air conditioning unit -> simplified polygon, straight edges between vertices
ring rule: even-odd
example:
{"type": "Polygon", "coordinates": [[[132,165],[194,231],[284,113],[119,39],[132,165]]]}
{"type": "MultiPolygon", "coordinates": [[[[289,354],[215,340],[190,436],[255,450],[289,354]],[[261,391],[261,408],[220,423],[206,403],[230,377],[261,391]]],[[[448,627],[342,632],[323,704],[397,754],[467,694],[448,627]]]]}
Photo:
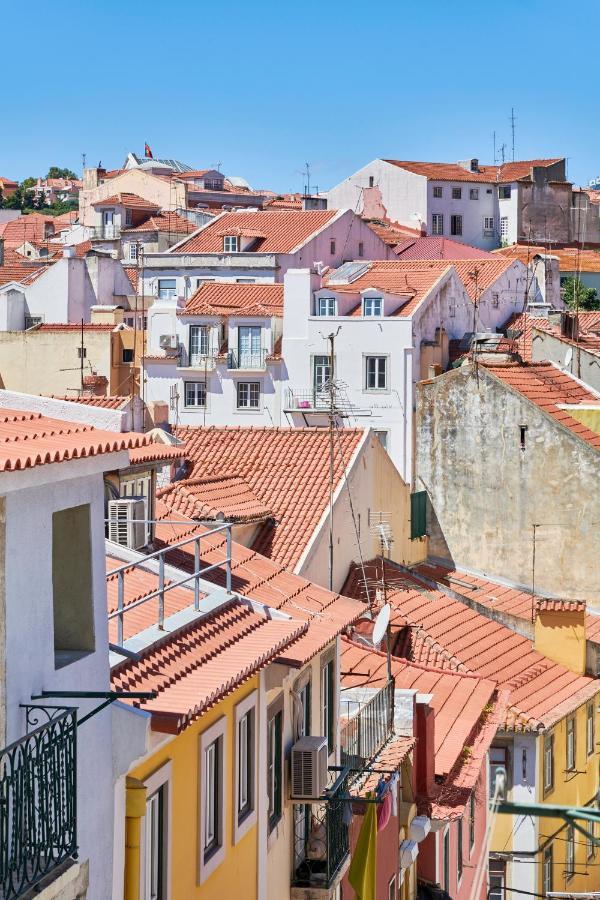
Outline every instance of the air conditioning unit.
{"type": "Polygon", "coordinates": [[[146,505],[144,499],[128,498],[117,500],[111,500],[108,504],[108,540],[134,550],[142,549],[146,544],[146,505]]]}
{"type": "Polygon", "coordinates": [[[161,334],[159,340],[159,344],[161,349],[170,350],[176,350],[178,346],[178,338],[176,334],[161,334]]]}
{"type": "Polygon", "coordinates": [[[325,736],[306,736],[298,740],[291,749],[291,799],[303,800],[322,796],[327,787],[328,742],[325,736]]]}

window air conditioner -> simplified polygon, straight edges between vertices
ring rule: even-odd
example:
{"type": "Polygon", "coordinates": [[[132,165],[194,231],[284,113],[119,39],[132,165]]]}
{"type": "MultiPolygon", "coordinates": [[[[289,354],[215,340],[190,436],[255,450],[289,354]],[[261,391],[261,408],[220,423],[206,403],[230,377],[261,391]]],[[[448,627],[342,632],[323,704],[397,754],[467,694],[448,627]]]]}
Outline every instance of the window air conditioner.
{"type": "Polygon", "coordinates": [[[178,340],[177,335],[169,334],[161,334],[159,340],[160,348],[167,350],[176,350],[178,346],[178,340]]]}
{"type": "Polygon", "coordinates": [[[291,799],[303,800],[322,796],[327,787],[327,775],[328,747],[327,738],[323,736],[307,736],[299,739],[292,748],[291,755],[291,799]]]}
{"type": "Polygon", "coordinates": [[[117,500],[111,500],[108,504],[108,540],[134,550],[142,549],[146,543],[146,505],[144,499],[128,498],[117,500]]]}

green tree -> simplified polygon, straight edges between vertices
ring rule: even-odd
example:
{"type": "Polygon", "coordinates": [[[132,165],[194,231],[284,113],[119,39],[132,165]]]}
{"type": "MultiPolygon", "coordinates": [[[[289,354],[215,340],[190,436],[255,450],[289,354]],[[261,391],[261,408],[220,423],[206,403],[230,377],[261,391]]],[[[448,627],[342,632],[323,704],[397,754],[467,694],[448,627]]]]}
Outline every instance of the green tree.
{"type": "Polygon", "coordinates": [[[37,178],[31,177],[27,177],[29,178],[24,179],[20,186],[25,190],[34,187],[37,183],[37,178]]]}
{"type": "Polygon", "coordinates": [[[600,310],[600,298],[596,289],[587,287],[580,280],[570,276],[563,281],[562,290],[562,294],[565,304],[571,309],[575,309],[578,307],[580,311],[585,311],[600,310]]]}
{"type": "Polygon", "coordinates": [[[55,166],[51,166],[48,171],[46,178],[62,178],[74,180],[77,179],[77,175],[71,170],[67,168],[62,168],[55,166]]]}

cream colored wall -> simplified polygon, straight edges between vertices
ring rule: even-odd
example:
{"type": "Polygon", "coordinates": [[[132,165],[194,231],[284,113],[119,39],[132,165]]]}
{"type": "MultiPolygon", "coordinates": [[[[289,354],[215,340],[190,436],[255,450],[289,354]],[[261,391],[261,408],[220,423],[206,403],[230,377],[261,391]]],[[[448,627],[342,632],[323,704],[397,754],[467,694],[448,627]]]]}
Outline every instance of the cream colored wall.
{"type": "Polygon", "coordinates": [[[93,203],[106,199],[118,193],[131,193],[136,194],[144,199],[157,204],[161,209],[172,210],[185,207],[185,201],[186,193],[184,184],[176,179],[164,180],[152,174],[139,169],[130,169],[92,189],[82,190],[79,195],[80,217],[84,225],[97,225],[97,214],[93,207],[93,203]]]}
{"type": "MultiPolygon", "coordinates": [[[[62,396],[80,389],[81,385],[80,360],[77,352],[81,342],[81,333],[77,331],[47,331],[41,330],[25,332],[0,332],[0,388],[34,394],[53,394],[62,396]]],[[[90,375],[93,368],[97,374],[111,378],[111,331],[94,332],[84,330],[84,344],[87,354],[84,360],[84,375],[90,375]]]]}

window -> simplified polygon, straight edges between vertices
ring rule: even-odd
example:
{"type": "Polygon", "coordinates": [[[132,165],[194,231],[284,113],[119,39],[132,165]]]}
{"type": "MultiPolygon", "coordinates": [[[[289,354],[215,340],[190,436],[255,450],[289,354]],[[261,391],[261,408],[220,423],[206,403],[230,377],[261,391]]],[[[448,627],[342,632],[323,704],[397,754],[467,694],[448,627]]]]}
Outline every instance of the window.
{"type": "Polygon", "coordinates": [[[554,785],[554,765],[553,748],[554,738],[553,734],[549,734],[544,737],[544,792],[548,792],[552,790],[554,785]]]}
{"type": "Polygon", "coordinates": [[[552,845],[550,845],[544,850],[543,861],[543,894],[545,895],[553,890],[553,854],[552,845]]]}
{"type": "Polygon", "coordinates": [[[323,734],[327,737],[328,749],[329,755],[333,752],[335,745],[335,739],[336,721],[334,705],[335,705],[334,683],[335,679],[334,664],[334,660],[330,660],[321,668],[321,707],[323,711],[323,734]]]}
{"type": "Polygon", "coordinates": [[[363,316],[368,317],[380,317],[383,313],[383,297],[365,297],[363,300],[363,316]]]}
{"type": "Polygon", "coordinates": [[[126,209],[125,212],[125,225],[127,226],[131,226],[132,224],[132,210],[130,209],[126,209]]]}
{"type": "Polygon", "coordinates": [[[587,705],[586,724],[586,751],[588,756],[593,754],[595,745],[595,730],[594,707],[594,703],[592,702],[587,705]]]}
{"type": "Polygon", "coordinates": [[[185,407],[192,408],[202,408],[206,407],[206,384],[203,382],[185,382],[184,387],[185,393],[184,397],[185,401],[185,407]]]}
{"type": "Polygon", "coordinates": [[[95,649],[94,620],[92,581],[92,560],[90,514],[89,503],[55,512],[52,516],[52,573],[55,667],[59,668],[75,661],[95,649]]]}
{"type": "Polygon", "coordinates": [[[159,299],[170,299],[176,296],[176,278],[168,278],[166,279],[158,279],[158,295],[159,299]]]}
{"type": "Polygon", "coordinates": [[[452,199],[455,200],[461,199],[462,195],[462,188],[458,187],[453,187],[452,190],[452,199]]]}
{"type": "Polygon", "coordinates": [[[225,818],[225,772],[224,768],[226,732],[226,717],[222,718],[200,735],[200,857],[199,861],[200,883],[204,881],[225,858],[224,834],[225,818]]]}
{"type": "Polygon", "coordinates": [[[446,891],[449,892],[450,886],[450,831],[448,827],[443,838],[443,886],[446,891]]]}
{"type": "Polygon", "coordinates": [[[224,252],[238,252],[238,237],[233,235],[226,235],[223,239],[223,248],[224,252]]]}
{"type": "Polygon", "coordinates": [[[426,536],[426,501],[427,495],[426,491],[419,491],[411,494],[411,540],[426,536]]]}
{"type": "Polygon", "coordinates": [[[459,883],[463,873],[463,819],[459,818],[457,822],[457,879],[459,883]]]}
{"type": "Polygon", "coordinates": [[[444,226],[443,221],[444,219],[443,214],[432,214],[432,235],[443,235],[444,231],[444,226]]]}
{"type": "Polygon", "coordinates": [[[506,900],[506,893],[505,889],[506,879],[506,864],[504,860],[496,859],[489,859],[489,885],[488,900],[506,900]]]}
{"type": "Polygon", "coordinates": [[[566,765],[568,770],[573,770],[576,766],[576,720],[574,716],[567,718],[566,727],[566,765]]]}
{"type": "Polygon", "coordinates": [[[131,348],[122,348],[122,363],[126,364],[134,362],[134,350],[131,348]]]}
{"type": "Polygon", "coordinates": [[[500,234],[501,240],[505,241],[508,240],[508,217],[500,217],[500,234]]]}
{"type": "Polygon", "coordinates": [[[77,354],[79,359],[86,358],[87,356],[87,348],[83,347],[78,347],[77,350],[77,354]]]}
{"type": "Polygon", "coordinates": [[[42,316],[25,316],[24,326],[25,330],[31,328],[40,324],[44,321],[42,316]]]}
{"type": "Polygon", "coordinates": [[[529,427],[525,424],[519,425],[520,439],[520,448],[523,452],[526,448],[526,434],[529,427]]]}
{"type": "Polygon", "coordinates": [[[256,821],[256,743],[257,735],[256,726],[257,692],[253,692],[236,706],[235,718],[236,722],[235,814],[234,823],[234,843],[237,843],[246,832],[256,821]]]}
{"type": "Polygon", "coordinates": [[[492,234],[494,229],[494,217],[484,217],[484,223],[483,228],[484,234],[492,234]]]}
{"type": "Polygon", "coordinates": [[[471,188],[469,192],[470,200],[478,200],[479,196],[479,189],[475,188],[471,188]]]}
{"type": "Polygon", "coordinates": [[[358,256],[363,258],[364,254],[364,244],[363,242],[359,242],[358,247],[358,256]]]}
{"type": "Polygon", "coordinates": [[[575,875],[575,847],[574,830],[572,826],[568,826],[566,832],[567,837],[566,838],[567,845],[566,846],[566,881],[570,880],[575,875]]]}
{"type": "Polygon", "coordinates": [[[313,387],[315,392],[322,391],[328,384],[332,376],[331,358],[327,355],[318,355],[313,357],[313,387]]]}
{"type": "Polygon", "coordinates": [[[336,251],[336,244],[335,240],[331,240],[330,243],[330,253],[331,255],[335,255],[336,251]]]}
{"type": "Polygon", "coordinates": [[[189,331],[189,360],[190,366],[197,365],[209,356],[210,334],[210,326],[204,325],[201,326],[191,325],[189,331]]]}
{"type": "Polygon", "coordinates": [[[375,435],[383,447],[387,451],[388,449],[388,431],[382,430],[375,430],[375,435]]]}
{"type": "Polygon", "coordinates": [[[463,234],[462,225],[462,215],[451,215],[451,235],[455,236],[459,236],[463,234]]]}
{"type": "Polygon", "coordinates": [[[335,297],[319,297],[317,303],[317,316],[335,316],[337,313],[337,302],[335,297]]]}
{"type": "Polygon", "coordinates": [[[499,295],[497,292],[493,292],[492,295],[492,307],[494,308],[498,308],[499,306],[499,295]]]}
{"type": "Polygon", "coordinates": [[[368,356],[366,359],[366,371],[365,388],[367,391],[376,390],[387,390],[387,357],[383,356],[368,356]]]}
{"type": "Polygon", "coordinates": [[[369,176],[369,186],[371,189],[374,185],[374,176],[369,176]]]}
{"type": "Polygon", "coordinates": [[[241,278],[237,278],[235,279],[236,283],[245,283],[247,284],[256,283],[256,278],[242,277],[241,278]]]}
{"type": "Polygon", "coordinates": [[[238,329],[238,367],[252,369],[261,368],[264,356],[262,350],[262,328],[259,326],[240,326],[238,329]]]}
{"type": "Polygon", "coordinates": [[[268,827],[270,833],[281,818],[282,812],[282,735],[283,713],[283,698],[279,698],[269,709],[267,713],[267,781],[268,803],[268,827]]]}
{"type": "Polygon", "coordinates": [[[443,196],[443,187],[441,186],[434,186],[433,189],[433,198],[437,199],[441,199],[443,196]]]}
{"type": "Polygon", "coordinates": [[[397,900],[396,889],[396,879],[394,875],[390,880],[388,884],[388,900],[397,900]]]}
{"type": "Polygon", "coordinates": [[[223,190],[223,180],[219,179],[212,179],[208,178],[203,180],[203,185],[205,190],[223,190]]]}
{"type": "Polygon", "coordinates": [[[135,242],[131,242],[128,246],[129,255],[129,259],[135,261],[138,257],[138,244],[135,242]]]}
{"type": "Polygon", "coordinates": [[[471,793],[469,800],[469,849],[471,853],[475,843],[475,820],[476,806],[475,789],[471,793]]]}
{"type": "Polygon", "coordinates": [[[147,801],[146,806],[145,824],[146,828],[145,843],[145,889],[144,893],[146,900],[161,900],[166,896],[164,890],[165,847],[164,840],[164,803],[165,787],[161,786],[147,801]]]}
{"type": "Polygon", "coordinates": [[[510,199],[511,195],[511,185],[505,185],[499,187],[499,199],[510,199]]]}
{"type": "Polygon", "coordinates": [[[595,845],[592,836],[595,836],[595,822],[587,822],[587,830],[591,833],[589,837],[586,838],[586,857],[588,861],[595,856],[595,845]]]}
{"type": "Polygon", "coordinates": [[[496,777],[499,771],[503,769],[506,774],[503,788],[501,787],[498,793],[498,799],[505,799],[506,793],[508,774],[508,751],[506,747],[496,746],[491,746],[489,753],[489,763],[490,767],[489,780],[489,786],[490,796],[493,797],[496,789],[496,777]]]}
{"type": "Polygon", "coordinates": [[[260,409],[260,382],[237,382],[237,409],[260,409]]]}

